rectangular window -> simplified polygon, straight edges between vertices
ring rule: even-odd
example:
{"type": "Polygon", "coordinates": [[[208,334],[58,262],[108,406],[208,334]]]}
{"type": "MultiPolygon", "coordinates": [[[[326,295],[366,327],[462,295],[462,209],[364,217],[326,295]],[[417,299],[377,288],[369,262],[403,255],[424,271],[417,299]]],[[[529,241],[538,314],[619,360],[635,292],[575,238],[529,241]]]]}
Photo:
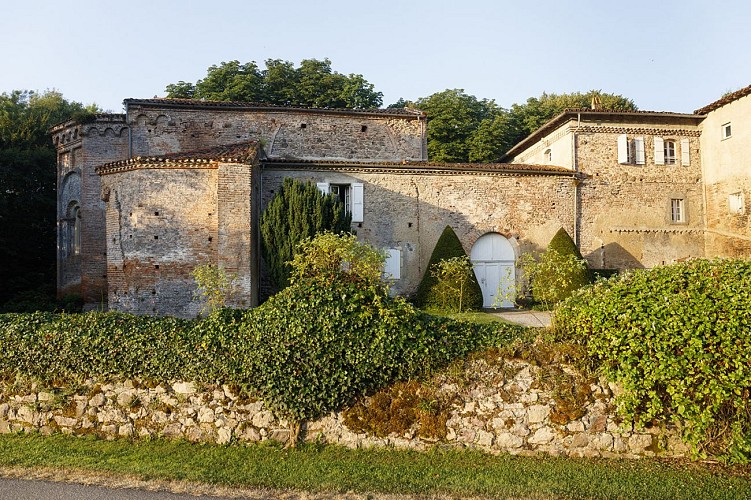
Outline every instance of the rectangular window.
{"type": "Polygon", "coordinates": [[[400,280],[401,262],[401,253],[400,249],[390,248],[389,249],[385,249],[386,257],[384,265],[383,276],[385,280],[400,280]]]}
{"type": "Polygon", "coordinates": [[[731,137],[732,134],[731,123],[727,123],[722,125],[721,130],[722,134],[722,138],[723,140],[731,137]]]}
{"type": "Polygon", "coordinates": [[[634,151],[635,163],[638,165],[645,165],[645,156],[644,137],[635,137],[633,141],[634,147],[634,151]]]}
{"type": "Polygon", "coordinates": [[[671,223],[684,223],[686,219],[685,218],[685,205],[683,199],[671,199],[671,223]]]}
{"type": "Polygon", "coordinates": [[[664,140],[664,161],[666,165],[674,165],[676,162],[676,146],[675,141],[671,140],[664,140]]]}
{"type": "Polygon", "coordinates": [[[358,223],[363,222],[364,210],[364,192],[362,183],[342,184],[331,184],[323,182],[318,182],[317,186],[320,191],[325,194],[331,194],[337,197],[344,205],[347,212],[352,214],[352,222],[358,223]]]}
{"type": "Polygon", "coordinates": [[[743,192],[738,192],[729,195],[728,200],[729,213],[733,214],[743,214],[745,211],[745,203],[744,196],[743,192]]]}

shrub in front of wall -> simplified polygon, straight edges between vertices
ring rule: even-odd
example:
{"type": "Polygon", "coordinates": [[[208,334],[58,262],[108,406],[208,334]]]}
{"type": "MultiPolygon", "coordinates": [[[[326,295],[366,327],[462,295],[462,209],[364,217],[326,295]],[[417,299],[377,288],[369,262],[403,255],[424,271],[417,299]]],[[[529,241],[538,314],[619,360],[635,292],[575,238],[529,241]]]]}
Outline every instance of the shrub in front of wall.
{"type": "Polygon", "coordinates": [[[575,291],[591,282],[588,266],[573,241],[565,230],[561,228],[552,239],[544,253],[537,259],[526,257],[522,260],[522,267],[527,277],[534,301],[547,306],[551,306],[569,297],[575,291]]]}
{"type": "Polygon", "coordinates": [[[697,259],[685,263],[625,273],[581,290],[556,308],[554,316],[555,333],[558,339],[585,345],[589,355],[609,379],[620,382],[626,393],[620,398],[620,409],[628,417],[641,425],[664,419],[680,424],[686,441],[697,455],[713,454],[723,456],[732,461],[747,462],[751,456],[751,413],[747,410],[751,393],[751,262],[742,260],[709,260],[697,259]]]}
{"type": "MultiPolygon", "coordinates": [[[[439,277],[435,272],[439,263],[454,258],[469,258],[455,232],[450,226],[446,226],[439,239],[432,253],[426,269],[415,296],[415,302],[418,307],[440,309],[445,303],[444,296],[435,288],[439,286],[439,277]]],[[[482,307],[482,292],[473,272],[462,292],[461,301],[465,309],[478,309],[482,307]]],[[[459,303],[458,297],[453,302],[459,303]]]]}

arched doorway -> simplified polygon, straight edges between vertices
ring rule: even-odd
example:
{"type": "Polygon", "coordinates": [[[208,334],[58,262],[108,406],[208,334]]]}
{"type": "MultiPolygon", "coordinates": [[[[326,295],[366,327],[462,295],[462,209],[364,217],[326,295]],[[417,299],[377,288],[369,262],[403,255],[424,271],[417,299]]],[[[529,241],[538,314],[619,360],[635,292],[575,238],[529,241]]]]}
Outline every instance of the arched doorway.
{"type": "Polygon", "coordinates": [[[497,233],[488,233],[479,238],[472,247],[470,259],[473,265],[475,274],[483,294],[483,308],[514,307],[515,289],[515,254],[510,242],[504,237],[497,233]]]}

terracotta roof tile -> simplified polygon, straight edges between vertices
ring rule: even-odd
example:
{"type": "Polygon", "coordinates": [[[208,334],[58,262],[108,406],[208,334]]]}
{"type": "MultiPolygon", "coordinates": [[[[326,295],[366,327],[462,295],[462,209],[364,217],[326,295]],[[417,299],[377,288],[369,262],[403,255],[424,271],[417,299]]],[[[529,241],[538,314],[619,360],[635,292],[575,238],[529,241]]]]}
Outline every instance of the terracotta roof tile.
{"type": "Polygon", "coordinates": [[[727,94],[716,101],[694,111],[695,114],[704,115],[719,108],[736,100],[751,94],[751,85],[734,92],[727,94]]]}

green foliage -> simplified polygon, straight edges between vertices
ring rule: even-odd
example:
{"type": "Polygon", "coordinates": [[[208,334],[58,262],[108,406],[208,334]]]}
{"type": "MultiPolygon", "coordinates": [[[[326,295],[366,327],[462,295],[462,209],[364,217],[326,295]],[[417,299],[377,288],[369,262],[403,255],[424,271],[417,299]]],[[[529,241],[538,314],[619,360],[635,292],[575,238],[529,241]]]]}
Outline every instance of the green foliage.
{"type": "Polygon", "coordinates": [[[441,311],[460,313],[468,309],[476,308],[477,303],[483,298],[477,294],[477,285],[472,264],[467,256],[443,259],[433,266],[431,273],[436,280],[436,284],[432,289],[429,301],[439,306],[441,311]]]}
{"type": "Polygon", "coordinates": [[[304,184],[287,177],[278,192],[261,215],[260,228],[262,243],[262,254],[271,278],[280,290],[289,284],[290,263],[299,244],[304,240],[324,231],[331,231],[336,233],[349,232],[351,225],[351,215],[345,212],[343,203],[334,195],[324,195],[310,182],[304,184]]]}
{"type": "Polygon", "coordinates": [[[492,100],[479,100],[475,97],[464,93],[463,89],[454,89],[435,93],[428,97],[419,99],[415,102],[415,106],[426,113],[429,121],[428,130],[428,156],[432,162],[465,162],[469,160],[470,147],[469,142],[474,132],[484,120],[492,117],[498,108],[492,100]]]}
{"type": "Polygon", "coordinates": [[[697,455],[725,455],[728,460],[747,463],[751,456],[751,414],[747,405],[751,394],[751,280],[751,262],[739,260],[693,260],[686,263],[630,272],[585,288],[557,307],[554,318],[555,333],[560,339],[585,345],[589,354],[608,378],[622,383],[625,393],[620,399],[620,409],[628,418],[642,425],[663,419],[679,424],[685,439],[697,455]]]}
{"type": "Polygon", "coordinates": [[[287,106],[303,106],[321,108],[344,108],[363,109],[376,108],[382,105],[382,93],[374,91],[374,86],[365,80],[363,76],[358,74],[343,75],[332,70],[331,63],[328,59],[321,60],[309,59],[302,60],[299,67],[295,68],[292,62],[276,59],[265,60],[265,69],[261,70],[254,61],[243,64],[236,60],[214,65],[208,68],[206,77],[193,84],[182,81],[167,85],[166,91],[169,98],[188,98],[225,101],[241,101],[265,103],[287,106]]]}
{"type": "Polygon", "coordinates": [[[524,271],[533,297],[535,301],[549,307],[571,296],[574,291],[590,283],[590,275],[587,264],[565,229],[561,228],[552,239],[546,251],[542,253],[538,260],[529,254],[522,257],[521,266],[524,271]]]}
{"type": "Polygon", "coordinates": [[[202,312],[211,312],[226,306],[228,300],[231,300],[235,291],[234,281],[236,280],[236,275],[227,272],[223,267],[209,263],[201,265],[195,267],[191,274],[197,285],[195,296],[205,304],[202,312]]]}
{"type": "Polygon", "coordinates": [[[325,234],[302,246],[311,255],[294,261],[292,284],[257,308],[249,310],[219,309],[200,320],[142,317],[116,313],[58,314],[43,313],[0,315],[0,377],[11,378],[21,375],[52,384],[74,383],[85,379],[117,376],[164,380],[178,379],[235,385],[260,398],[279,416],[295,421],[319,417],[354,401],[359,396],[397,380],[404,380],[426,374],[479,347],[505,344],[516,336],[521,328],[500,323],[480,325],[450,320],[419,312],[401,298],[390,298],[386,287],[373,272],[383,257],[374,249],[355,242],[354,236],[325,234]],[[363,258],[364,264],[352,263],[355,256],[363,258]],[[330,251],[337,241],[342,251],[330,251]]]}
{"type": "MultiPolygon", "coordinates": [[[[446,226],[434,248],[426,270],[416,292],[415,301],[419,308],[440,308],[444,301],[435,294],[435,288],[438,284],[438,277],[432,272],[441,261],[458,257],[466,259],[467,255],[460,241],[451,226],[446,226]]],[[[462,305],[467,309],[479,309],[482,305],[482,292],[475,279],[469,281],[469,286],[462,298],[462,305]]]]}
{"type": "MultiPolygon", "coordinates": [[[[24,308],[32,302],[28,300],[28,294],[52,289],[42,285],[55,283],[56,194],[56,153],[48,134],[49,127],[73,117],[76,113],[92,113],[98,110],[93,105],[85,108],[82,104],[66,101],[59,92],[51,91],[39,93],[27,91],[14,91],[0,94],[0,219],[4,227],[0,234],[0,282],[0,305],[9,302],[22,292],[26,293],[27,299],[16,299],[2,308],[8,310],[16,304],[24,308]]],[[[54,292],[39,303],[54,304],[54,292]]]]}

